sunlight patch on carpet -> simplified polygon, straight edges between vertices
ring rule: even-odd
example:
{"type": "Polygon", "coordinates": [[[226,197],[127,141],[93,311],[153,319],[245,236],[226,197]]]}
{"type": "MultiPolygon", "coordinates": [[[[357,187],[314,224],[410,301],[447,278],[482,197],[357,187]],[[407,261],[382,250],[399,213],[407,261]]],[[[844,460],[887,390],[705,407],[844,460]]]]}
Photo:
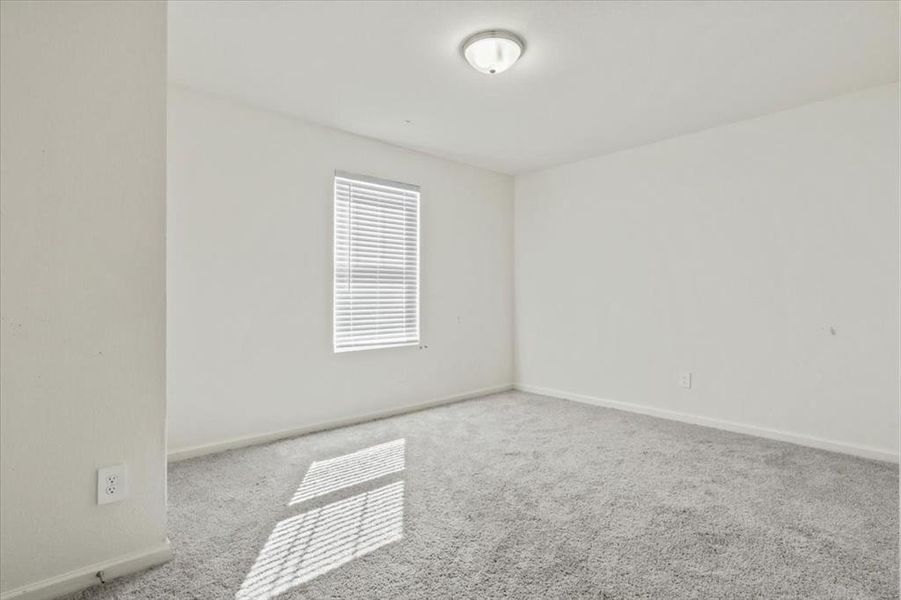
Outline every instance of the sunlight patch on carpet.
{"type": "Polygon", "coordinates": [[[277,524],[236,595],[236,600],[269,600],[290,589],[313,579],[403,537],[403,517],[404,481],[397,482],[366,492],[287,518],[277,524]]]}
{"type": "Polygon", "coordinates": [[[300,485],[288,505],[295,505],[307,500],[403,470],[405,466],[405,439],[398,439],[393,441],[374,446],[349,454],[330,459],[313,462],[300,485]]]}

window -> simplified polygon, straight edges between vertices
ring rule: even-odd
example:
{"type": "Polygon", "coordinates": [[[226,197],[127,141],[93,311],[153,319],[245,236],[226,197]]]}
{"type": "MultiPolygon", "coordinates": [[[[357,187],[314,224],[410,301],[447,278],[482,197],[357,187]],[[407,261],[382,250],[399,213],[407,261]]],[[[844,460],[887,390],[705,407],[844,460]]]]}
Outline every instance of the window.
{"type": "Polygon", "coordinates": [[[334,352],[340,352],[419,344],[419,187],[340,172],[336,172],[334,182],[334,352]]]}

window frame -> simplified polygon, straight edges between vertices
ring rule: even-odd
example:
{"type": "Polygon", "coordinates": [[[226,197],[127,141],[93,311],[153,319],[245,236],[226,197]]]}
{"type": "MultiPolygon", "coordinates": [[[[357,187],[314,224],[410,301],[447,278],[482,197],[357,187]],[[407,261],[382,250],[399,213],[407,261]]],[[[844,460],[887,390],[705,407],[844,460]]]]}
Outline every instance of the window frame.
{"type": "Polygon", "coordinates": [[[421,243],[422,197],[421,187],[417,185],[335,169],[332,181],[332,208],[333,232],[332,249],[332,344],[333,354],[341,354],[373,350],[422,346],[421,285],[421,243]],[[396,189],[415,193],[416,211],[415,236],[416,267],[415,288],[415,321],[416,339],[407,341],[392,343],[377,343],[368,345],[349,347],[339,347],[337,342],[338,332],[338,214],[338,179],[396,189]]]}

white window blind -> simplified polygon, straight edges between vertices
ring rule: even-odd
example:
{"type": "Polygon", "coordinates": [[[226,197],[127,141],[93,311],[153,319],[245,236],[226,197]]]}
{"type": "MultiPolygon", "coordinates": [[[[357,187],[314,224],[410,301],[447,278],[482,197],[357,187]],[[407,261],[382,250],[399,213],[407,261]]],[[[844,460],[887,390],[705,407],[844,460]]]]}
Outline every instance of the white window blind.
{"type": "Polygon", "coordinates": [[[419,344],[419,214],[420,194],[417,186],[336,172],[334,186],[334,351],[339,352],[419,344]]]}

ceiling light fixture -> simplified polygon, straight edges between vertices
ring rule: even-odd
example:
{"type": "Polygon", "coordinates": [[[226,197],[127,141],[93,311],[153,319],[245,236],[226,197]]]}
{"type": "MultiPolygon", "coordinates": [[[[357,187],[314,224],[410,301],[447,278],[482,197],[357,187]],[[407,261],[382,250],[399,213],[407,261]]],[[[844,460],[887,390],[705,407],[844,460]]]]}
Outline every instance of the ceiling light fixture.
{"type": "Polygon", "coordinates": [[[512,32],[500,30],[490,30],[477,33],[469,37],[463,42],[462,49],[464,57],[470,65],[481,73],[490,74],[500,73],[510,68],[523,54],[525,47],[523,40],[512,32]]]}

